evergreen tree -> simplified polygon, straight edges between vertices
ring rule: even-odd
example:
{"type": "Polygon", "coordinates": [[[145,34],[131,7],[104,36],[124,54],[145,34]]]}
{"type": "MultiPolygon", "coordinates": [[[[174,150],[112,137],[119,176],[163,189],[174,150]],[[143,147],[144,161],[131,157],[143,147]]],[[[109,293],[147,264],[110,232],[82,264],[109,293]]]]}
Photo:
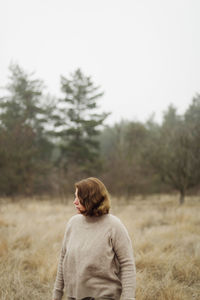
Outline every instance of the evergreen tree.
{"type": "Polygon", "coordinates": [[[88,175],[96,173],[100,167],[99,152],[99,143],[97,138],[99,133],[99,129],[108,115],[107,113],[97,113],[97,100],[103,96],[103,93],[99,91],[100,87],[94,85],[90,77],[85,76],[80,69],[77,69],[70,77],[69,79],[61,75],[61,89],[64,95],[64,96],[60,101],[60,110],[59,117],[57,117],[57,124],[60,129],[58,135],[62,138],[61,143],[61,148],[62,152],[61,159],[63,165],[68,172],[72,167],[82,174],[88,175]]]}
{"type": "Polygon", "coordinates": [[[14,195],[18,193],[25,194],[32,194],[36,187],[41,187],[43,178],[47,168],[47,158],[50,151],[50,144],[45,138],[44,124],[46,121],[46,113],[42,106],[41,102],[43,90],[43,83],[39,80],[32,79],[33,74],[28,74],[21,69],[18,65],[14,64],[10,66],[10,73],[9,82],[6,88],[8,94],[0,99],[0,150],[1,154],[0,161],[0,166],[1,170],[0,175],[0,193],[3,193],[7,195],[14,195]]]}

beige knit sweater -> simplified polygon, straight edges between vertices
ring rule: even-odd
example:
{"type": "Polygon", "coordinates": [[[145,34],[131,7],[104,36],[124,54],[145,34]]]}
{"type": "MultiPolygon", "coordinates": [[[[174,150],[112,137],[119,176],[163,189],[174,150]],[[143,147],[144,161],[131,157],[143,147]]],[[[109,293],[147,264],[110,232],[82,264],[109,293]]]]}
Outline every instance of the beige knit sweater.
{"type": "Polygon", "coordinates": [[[125,227],[119,219],[111,214],[107,214],[100,217],[88,217],[78,214],[69,219],[63,241],[53,294],[53,299],[60,300],[63,295],[63,289],[66,288],[67,297],[73,297],[77,299],[81,299],[87,297],[91,297],[99,299],[131,300],[135,300],[136,274],[132,245],[127,231],[125,227]]]}

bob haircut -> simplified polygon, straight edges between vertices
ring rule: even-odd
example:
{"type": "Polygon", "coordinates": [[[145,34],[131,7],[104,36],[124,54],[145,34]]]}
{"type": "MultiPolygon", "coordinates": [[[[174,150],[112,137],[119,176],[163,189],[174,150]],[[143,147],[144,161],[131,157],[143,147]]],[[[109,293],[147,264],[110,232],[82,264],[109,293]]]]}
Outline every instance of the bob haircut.
{"type": "Polygon", "coordinates": [[[99,179],[93,177],[89,177],[91,178],[84,179],[76,183],[75,184],[75,188],[79,189],[78,190],[78,197],[81,204],[85,207],[85,211],[81,213],[86,216],[101,216],[109,213],[110,205],[110,201],[108,192],[105,186],[99,179]]]}

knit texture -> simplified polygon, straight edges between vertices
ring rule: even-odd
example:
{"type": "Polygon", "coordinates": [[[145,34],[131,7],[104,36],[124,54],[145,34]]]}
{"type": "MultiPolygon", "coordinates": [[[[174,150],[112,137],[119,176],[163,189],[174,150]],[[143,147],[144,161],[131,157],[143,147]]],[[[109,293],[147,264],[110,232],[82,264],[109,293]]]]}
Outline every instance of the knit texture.
{"type": "Polygon", "coordinates": [[[68,296],[77,299],[81,299],[87,297],[92,297],[96,299],[135,300],[136,277],[135,264],[133,254],[132,244],[129,236],[127,230],[119,218],[111,214],[107,214],[100,217],[91,217],[78,214],[70,219],[67,225],[62,245],[55,284],[53,294],[53,299],[57,300],[61,300],[64,287],[68,296]]]}

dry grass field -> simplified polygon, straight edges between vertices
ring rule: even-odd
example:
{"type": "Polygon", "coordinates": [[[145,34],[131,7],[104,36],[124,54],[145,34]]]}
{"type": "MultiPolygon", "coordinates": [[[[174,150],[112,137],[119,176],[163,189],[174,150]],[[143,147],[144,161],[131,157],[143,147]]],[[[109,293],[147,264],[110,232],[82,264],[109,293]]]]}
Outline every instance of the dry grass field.
{"type": "MultiPolygon", "coordinates": [[[[139,198],[124,204],[121,199],[120,203],[113,199],[111,213],[115,214],[125,223],[133,242],[137,272],[137,287],[136,300],[196,300],[200,298],[200,198],[187,198],[183,207],[179,207],[177,196],[152,196],[145,199],[139,198]]],[[[15,203],[2,199],[0,203],[0,300],[32,300],[51,299],[53,284],[56,276],[57,262],[65,227],[67,221],[75,212],[73,205],[66,205],[46,200],[40,201],[25,199],[15,203]]]]}

